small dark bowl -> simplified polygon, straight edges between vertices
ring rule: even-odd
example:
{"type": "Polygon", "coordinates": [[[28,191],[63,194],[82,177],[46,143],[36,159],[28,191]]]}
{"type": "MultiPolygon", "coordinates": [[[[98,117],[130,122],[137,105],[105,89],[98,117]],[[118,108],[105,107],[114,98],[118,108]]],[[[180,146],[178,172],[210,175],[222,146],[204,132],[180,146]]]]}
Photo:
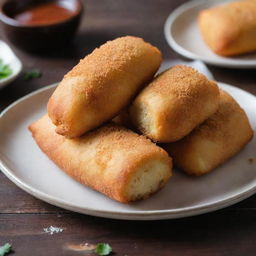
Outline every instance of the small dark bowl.
{"type": "Polygon", "coordinates": [[[81,0],[5,0],[0,7],[0,19],[3,24],[4,30],[9,40],[19,47],[32,52],[38,51],[42,51],[59,48],[66,45],[73,37],[79,25],[81,18],[83,10],[83,5],[81,0]],[[73,15],[63,21],[47,24],[40,24],[36,25],[32,24],[25,25],[13,18],[17,14],[33,6],[40,4],[46,3],[48,2],[60,2],[65,4],[75,10],[73,15]]]}

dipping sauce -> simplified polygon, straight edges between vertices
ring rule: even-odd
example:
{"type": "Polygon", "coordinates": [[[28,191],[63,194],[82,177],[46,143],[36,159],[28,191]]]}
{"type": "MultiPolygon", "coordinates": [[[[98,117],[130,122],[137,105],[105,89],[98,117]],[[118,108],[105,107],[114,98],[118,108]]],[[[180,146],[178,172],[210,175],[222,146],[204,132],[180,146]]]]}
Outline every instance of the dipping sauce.
{"type": "Polygon", "coordinates": [[[28,8],[21,12],[14,15],[13,18],[19,22],[20,24],[27,25],[41,25],[52,24],[61,22],[70,18],[76,14],[78,10],[78,7],[68,8],[71,6],[66,5],[64,1],[50,1],[52,2],[41,3],[28,8]]]}

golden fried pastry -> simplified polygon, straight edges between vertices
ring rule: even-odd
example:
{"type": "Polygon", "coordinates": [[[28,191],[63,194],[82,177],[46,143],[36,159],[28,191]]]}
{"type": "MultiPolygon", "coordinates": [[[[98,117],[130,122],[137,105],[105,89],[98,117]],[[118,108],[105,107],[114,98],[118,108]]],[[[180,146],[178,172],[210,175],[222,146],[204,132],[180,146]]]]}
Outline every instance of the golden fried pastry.
{"type": "Polygon", "coordinates": [[[47,115],[46,115],[39,120],[31,125],[29,128],[38,145],[45,154],[56,164],[68,174],[79,182],[96,190],[106,195],[111,198],[124,203],[146,198],[158,190],[165,185],[171,176],[172,166],[172,160],[165,151],[144,137],[139,135],[119,126],[112,124],[107,125],[85,135],[79,138],[69,139],[55,133],[55,127],[52,123],[47,115]]]}
{"type": "Polygon", "coordinates": [[[170,154],[173,158],[174,164],[188,174],[198,176],[209,172],[240,151],[253,137],[253,131],[250,125],[247,117],[244,111],[232,97],[227,93],[221,90],[220,93],[220,104],[217,112],[213,115],[201,125],[194,130],[187,136],[179,141],[173,143],[167,144],[163,146],[170,154]]]}
{"type": "Polygon", "coordinates": [[[250,52],[256,50],[256,1],[250,0],[241,0],[243,1],[232,2],[208,9],[202,10],[199,15],[199,25],[202,36],[207,45],[217,54],[225,56],[229,56],[241,54],[250,52]]]}
{"type": "Polygon", "coordinates": [[[141,38],[126,36],[107,42],[99,48],[94,50],[91,54],[87,56],[76,66],[69,72],[65,76],[51,97],[48,104],[48,114],[52,121],[56,126],[56,132],[69,138],[77,137],[111,119],[117,115],[130,101],[141,88],[152,78],[159,67],[161,62],[161,54],[159,50],[148,43],[144,42],[141,38]]]}
{"type": "Polygon", "coordinates": [[[179,65],[177,65],[160,74],[137,96],[130,109],[130,117],[135,127],[142,132],[142,133],[155,141],[166,143],[176,141],[180,139],[192,131],[194,128],[205,120],[217,110],[219,101],[219,89],[215,82],[209,81],[206,77],[190,67],[179,65]]]}

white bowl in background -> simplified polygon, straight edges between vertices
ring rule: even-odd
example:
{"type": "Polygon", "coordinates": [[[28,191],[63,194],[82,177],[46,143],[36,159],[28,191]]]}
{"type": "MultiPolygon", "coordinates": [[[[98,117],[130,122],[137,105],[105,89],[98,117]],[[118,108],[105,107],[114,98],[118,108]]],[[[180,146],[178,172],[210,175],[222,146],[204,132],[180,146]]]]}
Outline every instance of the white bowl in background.
{"type": "Polygon", "coordinates": [[[8,64],[10,67],[12,71],[12,74],[9,76],[3,79],[0,79],[0,89],[15,80],[20,73],[22,69],[22,64],[21,62],[11,49],[4,41],[0,40],[0,59],[2,59],[4,64],[8,64]]]}

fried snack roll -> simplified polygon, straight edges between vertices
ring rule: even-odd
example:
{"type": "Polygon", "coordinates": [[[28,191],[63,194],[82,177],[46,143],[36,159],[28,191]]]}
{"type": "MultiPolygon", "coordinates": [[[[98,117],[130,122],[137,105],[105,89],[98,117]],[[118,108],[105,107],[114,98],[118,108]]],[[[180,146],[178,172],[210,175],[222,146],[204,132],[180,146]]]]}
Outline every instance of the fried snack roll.
{"type": "Polygon", "coordinates": [[[217,112],[183,139],[173,143],[167,144],[163,146],[170,154],[173,158],[174,164],[188,174],[198,176],[209,172],[226,161],[228,159],[240,151],[253,137],[253,131],[250,125],[247,117],[244,111],[232,97],[227,93],[221,90],[220,97],[220,104],[217,112]]]}
{"type": "Polygon", "coordinates": [[[111,198],[124,203],[141,199],[145,199],[165,185],[171,176],[172,164],[172,160],[164,150],[154,144],[143,136],[137,134],[122,127],[112,124],[102,127],[79,138],[69,139],[55,133],[55,128],[47,115],[36,122],[32,124],[29,128],[38,145],[45,154],[56,164],[68,174],[79,182],[96,190],[106,195],[111,198]]]}
{"type": "Polygon", "coordinates": [[[142,87],[152,78],[159,67],[161,62],[161,53],[157,48],[137,37],[126,36],[107,42],[99,48],[94,50],[91,54],[87,56],[69,72],[65,76],[51,97],[48,104],[48,114],[52,121],[56,126],[56,132],[69,138],[77,137],[111,119],[117,115],[131,100],[142,87]]]}
{"type": "Polygon", "coordinates": [[[164,143],[176,141],[180,139],[192,131],[195,127],[201,123],[214,113],[217,109],[219,101],[219,89],[215,82],[209,81],[206,77],[190,67],[179,65],[177,65],[158,75],[135,99],[130,109],[130,117],[135,127],[143,133],[143,134],[156,141],[164,143]]]}
{"type": "Polygon", "coordinates": [[[200,12],[198,20],[201,33],[204,40],[209,47],[217,54],[225,56],[229,56],[241,54],[249,52],[256,50],[256,1],[250,0],[244,0],[242,1],[232,2],[230,3],[204,10],[200,12]]]}

